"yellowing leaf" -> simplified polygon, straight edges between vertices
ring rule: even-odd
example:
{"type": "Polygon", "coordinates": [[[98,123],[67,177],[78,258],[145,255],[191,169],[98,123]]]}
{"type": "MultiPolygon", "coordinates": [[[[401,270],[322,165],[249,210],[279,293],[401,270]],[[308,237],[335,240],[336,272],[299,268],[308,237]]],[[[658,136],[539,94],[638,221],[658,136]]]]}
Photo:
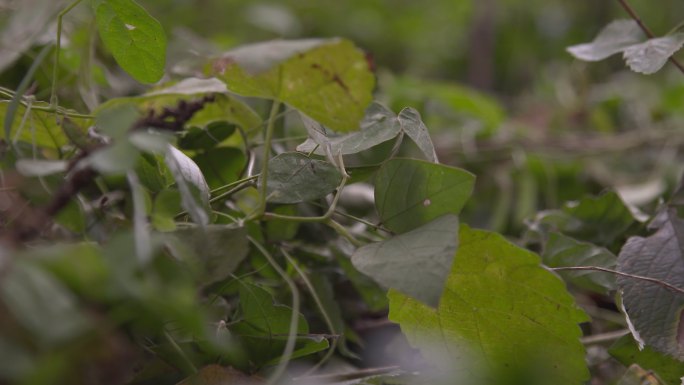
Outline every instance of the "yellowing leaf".
{"type": "Polygon", "coordinates": [[[581,384],[588,378],[583,346],[579,341],[581,331],[577,324],[586,321],[587,317],[576,305],[560,279],[540,265],[540,259],[536,254],[520,248],[507,241],[500,235],[461,226],[459,247],[438,307],[434,309],[396,291],[390,291],[390,320],[399,323],[410,344],[420,349],[429,363],[469,384],[501,384],[505,383],[546,384],[566,385],[581,384]]]}

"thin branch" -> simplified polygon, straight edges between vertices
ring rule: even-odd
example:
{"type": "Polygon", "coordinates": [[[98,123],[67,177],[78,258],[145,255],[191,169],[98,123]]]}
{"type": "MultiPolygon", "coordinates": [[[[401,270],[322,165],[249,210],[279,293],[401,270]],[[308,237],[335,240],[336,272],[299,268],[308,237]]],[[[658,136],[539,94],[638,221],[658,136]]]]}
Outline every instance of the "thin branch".
{"type": "Polygon", "coordinates": [[[629,278],[640,280],[653,283],[663,287],[681,294],[684,294],[684,289],[680,288],[658,279],[637,275],[622,272],[615,270],[605,268],[596,266],[575,266],[571,267],[561,267],[549,268],[550,270],[557,271],[574,271],[583,270],[604,272],[613,274],[624,277],[629,278]]]}
{"type": "Polygon", "coordinates": [[[605,342],[609,342],[618,339],[623,336],[629,334],[629,329],[622,329],[620,330],[614,331],[593,335],[586,336],[581,338],[580,341],[583,345],[590,345],[599,344],[605,342]]]}
{"type": "MultiPolygon", "coordinates": [[[[654,38],[655,36],[653,32],[648,28],[636,12],[627,2],[627,0],[618,0],[618,1],[622,7],[638,25],[646,35],[650,38],[654,38]]],[[[676,59],[671,55],[668,60],[678,68],[680,72],[684,73],[684,66],[676,59]]]]}

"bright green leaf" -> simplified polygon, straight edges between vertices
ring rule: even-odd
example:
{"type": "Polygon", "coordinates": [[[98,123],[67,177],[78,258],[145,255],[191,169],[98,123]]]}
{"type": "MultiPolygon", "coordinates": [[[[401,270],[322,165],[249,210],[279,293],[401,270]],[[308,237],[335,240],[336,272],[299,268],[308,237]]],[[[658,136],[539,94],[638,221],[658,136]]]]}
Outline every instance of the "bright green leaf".
{"type": "Polygon", "coordinates": [[[143,83],[153,83],[159,81],[164,74],[166,55],[166,36],[160,23],[155,19],[143,8],[132,0],[91,0],[94,11],[100,36],[108,50],[112,53],[118,64],[135,79],[143,83]]]}
{"type": "Polygon", "coordinates": [[[458,215],[472,192],[475,178],[471,173],[458,168],[411,159],[394,158],[386,162],[377,173],[375,185],[375,203],[383,225],[395,232],[402,233],[418,227],[436,218],[449,213],[458,215]]]}
{"type": "Polygon", "coordinates": [[[352,262],[357,269],[387,287],[395,289],[431,306],[436,307],[443,290],[458,244],[458,217],[449,214],[434,220],[422,226],[382,242],[368,244],[356,250],[352,257],[352,262]]]}
{"type": "Polygon", "coordinates": [[[540,258],[533,253],[515,246],[500,235],[461,226],[459,247],[438,308],[434,309],[395,290],[390,290],[390,320],[399,323],[410,344],[420,349],[428,362],[465,383],[476,384],[548,384],[549,380],[558,385],[582,385],[589,376],[584,357],[584,349],[578,338],[583,334],[577,324],[588,320],[587,316],[577,307],[561,280],[540,265],[540,258]]]}
{"type": "Polygon", "coordinates": [[[626,335],[621,338],[612,345],[608,351],[616,359],[626,366],[637,363],[643,369],[654,372],[663,380],[665,385],[681,385],[681,378],[684,377],[684,363],[655,351],[648,346],[643,349],[639,349],[638,345],[631,335],[626,335]]]}
{"type": "Polygon", "coordinates": [[[338,131],[356,131],[366,108],[372,100],[372,92],[374,85],[374,77],[362,51],[357,48],[349,41],[341,39],[307,39],[309,40],[274,41],[243,46],[226,53],[212,62],[212,73],[225,82],[230,90],[240,95],[276,99],[288,104],[329,128],[338,131]]]}
{"type": "MultiPolygon", "coordinates": [[[[342,176],[335,166],[327,162],[310,158],[303,154],[295,152],[290,152],[277,155],[269,161],[269,170],[267,186],[267,198],[269,202],[289,204],[312,200],[324,197],[333,191],[339,186],[342,176]]],[[[260,178],[259,183],[263,183],[260,178]]]]}

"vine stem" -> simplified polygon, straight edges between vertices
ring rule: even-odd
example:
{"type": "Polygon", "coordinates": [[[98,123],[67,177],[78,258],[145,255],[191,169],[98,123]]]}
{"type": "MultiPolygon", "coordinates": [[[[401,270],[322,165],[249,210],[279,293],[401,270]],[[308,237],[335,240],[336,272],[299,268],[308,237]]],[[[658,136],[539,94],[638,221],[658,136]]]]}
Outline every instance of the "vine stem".
{"type": "Polygon", "coordinates": [[[259,186],[259,205],[256,211],[246,219],[251,220],[261,218],[265,212],[266,204],[267,192],[268,166],[270,155],[272,141],[280,103],[278,100],[275,100],[272,105],[268,120],[264,142],[263,157],[262,162],[263,162],[260,175],[261,183],[259,186]]]}
{"type": "Polygon", "coordinates": [[[281,358],[275,370],[269,377],[267,385],[272,385],[277,384],[279,379],[284,373],[291,358],[294,351],[296,341],[298,326],[298,319],[300,304],[300,299],[299,292],[294,282],[283,269],[279,266],[265,247],[251,237],[247,236],[248,240],[252,243],[267,260],[276,272],[280,275],[290,288],[292,295],[292,310],[287,341],[281,358]]]}
{"type": "MultiPolygon", "coordinates": [[[[640,17],[636,12],[627,2],[627,0],[618,0],[618,1],[622,7],[638,25],[646,35],[650,38],[654,38],[655,36],[653,32],[647,27],[640,17]]],[[[671,55],[668,60],[678,68],[680,72],[684,73],[684,66],[676,59],[671,55]]]]}
{"type": "Polygon", "coordinates": [[[626,273],[606,268],[595,266],[574,266],[570,267],[561,267],[549,268],[550,270],[555,271],[578,271],[582,270],[587,271],[596,271],[610,273],[616,275],[634,279],[653,283],[663,287],[681,294],[684,294],[684,289],[678,287],[658,279],[653,278],[649,277],[626,273]]]}
{"type": "Polygon", "coordinates": [[[57,33],[56,37],[55,60],[53,67],[52,90],[51,88],[50,106],[55,109],[58,104],[57,93],[57,83],[59,66],[60,58],[61,42],[62,26],[63,17],[80,3],[83,0],[75,0],[58,14],[57,19],[57,33]]]}

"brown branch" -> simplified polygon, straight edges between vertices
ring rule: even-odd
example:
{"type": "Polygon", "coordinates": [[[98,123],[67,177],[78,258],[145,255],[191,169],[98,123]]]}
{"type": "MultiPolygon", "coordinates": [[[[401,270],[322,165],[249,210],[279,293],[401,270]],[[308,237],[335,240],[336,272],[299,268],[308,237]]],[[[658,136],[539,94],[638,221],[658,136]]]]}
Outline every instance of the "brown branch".
{"type": "MultiPolygon", "coordinates": [[[[654,34],[645,24],[636,12],[627,2],[627,0],[618,0],[618,1],[622,7],[638,25],[646,35],[650,38],[655,38],[654,34]]],[[[680,72],[684,73],[684,66],[676,59],[671,55],[668,60],[678,68],[680,72]]]]}
{"type": "Polygon", "coordinates": [[[665,288],[676,292],[684,295],[684,289],[678,287],[661,280],[649,277],[631,274],[618,271],[606,268],[595,266],[574,266],[572,267],[561,267],[549,268],[550,270],[557,271],[571,271],[573,270],[596,271],[609,273],[625,277],[648,282],[656,284],[665,288]]]}

